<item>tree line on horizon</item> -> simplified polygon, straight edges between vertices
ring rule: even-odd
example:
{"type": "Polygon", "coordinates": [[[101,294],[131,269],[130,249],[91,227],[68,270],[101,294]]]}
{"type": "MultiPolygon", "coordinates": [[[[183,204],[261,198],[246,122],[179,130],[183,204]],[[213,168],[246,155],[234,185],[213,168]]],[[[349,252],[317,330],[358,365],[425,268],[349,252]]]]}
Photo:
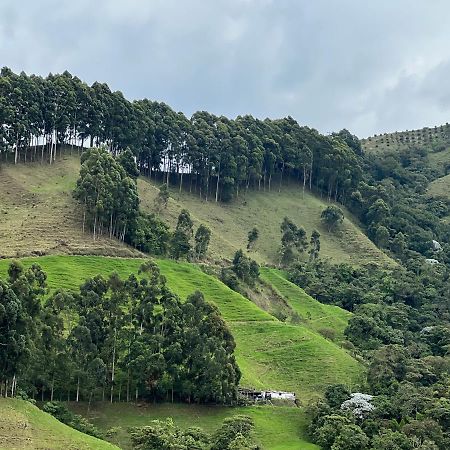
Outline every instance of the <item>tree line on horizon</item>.
{"type": "Polygon", "coordinates": [[[3,125],[0,131],[0,154],[15,163],[36,160],[54,163],[58,146],[63,144],[76,148],[104,146],[115,155],[129,148],[135,157],[140,173],[150,177],[159,176],[168,184],[177,184],[180,189],[187,186],[205,200],[228,201],[239,196],[241,189],[254,188],[272,190],[275,176],[278,188],[288,177],[297,180],[303,188],[316,189],[336,200],[342,200],[355,187],[361,176],[358,160],[361,150],[359,141],[346,130],[327,136],[305,126],[301,126],[291,117],[274,120],[259,120],[250,115],[240,116],[233,120],[203,111],[195,112],[190,119],[180,112],[176,112],[166,104],[146,99],[129,102],[120,91],[111,91],[107,84],[96,82],[89,86],[68,72],[42,77],[34,75],[16,74],[6,67],[0,72],[0,119],[3,125]]]}

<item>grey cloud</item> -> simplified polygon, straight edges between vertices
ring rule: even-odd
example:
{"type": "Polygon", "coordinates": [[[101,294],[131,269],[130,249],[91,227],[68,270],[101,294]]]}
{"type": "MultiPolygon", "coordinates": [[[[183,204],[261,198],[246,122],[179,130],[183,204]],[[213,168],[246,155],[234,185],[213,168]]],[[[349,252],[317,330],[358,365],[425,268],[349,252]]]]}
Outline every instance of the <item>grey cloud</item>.
{"type": "Polygon", "coordinates": [[[358,0],[213,0],[99,0],[95,2],[84,0],[4,0],[0,5],[0,61],[14,70],[42,74],[68,70],[88,82],[103,81],[132,99],[146,97],[163,101],[189,115],[196,110],[207,110],[232,117],[246,112],[262,118],[291,115],[300,122],[327,132],[345,127],[362,136],[375,133],[442,123],[448,121],[450,102],[449,72],[450,66],[449,30],[447,23],[450,7],[447,1],[406,0],[362,2],[358,0]]]}

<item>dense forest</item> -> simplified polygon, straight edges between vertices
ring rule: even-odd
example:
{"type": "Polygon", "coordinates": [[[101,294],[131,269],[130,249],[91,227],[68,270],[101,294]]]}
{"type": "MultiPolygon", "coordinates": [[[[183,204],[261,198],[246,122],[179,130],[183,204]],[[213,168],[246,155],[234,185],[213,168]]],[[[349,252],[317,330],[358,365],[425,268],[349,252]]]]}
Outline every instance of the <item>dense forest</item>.
{"type": "Polygon", "coordinates": [[[149,261],[141,265],[138,278],[133,274],[123,281],[114,273],[107,279],[99,276],[86,280],[76,294],[59,290],[48,296],[46,275],[37,264],[25,270],[18,261],[10,264],[7,280],[0,280],[0,396],[21,396],[51,400],[80,400],[107,399],[111,401],[147,399],[183,400],[189,402],[211,402],[231,404],[236,401],[240,372],[234,357],[235,343],[217,308],[205,301],[201,293],[195,292],[183,302],[169,290],[155,263],[149,261]]]}

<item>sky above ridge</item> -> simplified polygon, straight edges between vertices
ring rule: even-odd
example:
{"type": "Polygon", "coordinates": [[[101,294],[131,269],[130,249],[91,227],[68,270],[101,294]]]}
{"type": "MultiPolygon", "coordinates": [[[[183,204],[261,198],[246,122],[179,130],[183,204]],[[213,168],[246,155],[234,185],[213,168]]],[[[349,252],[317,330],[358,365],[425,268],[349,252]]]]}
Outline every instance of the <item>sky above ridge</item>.
{"type": "Polygon", "coordinates": [[[238,115],[251,114],[259,118],[293,116],[299,123],[313,127],[324,133],[346,128],[361,137],[376,133],[419,128],[450,122],[450,2],[441,0],[193,0],[0,0],[0,64],[16,71],[43,75],[68,71],[90,84],[96,80],[108,83],[111,89],[122,91],[128,99],[148,98],[164,102],[189,116],[198,109],[233,118],[238,115]]]}

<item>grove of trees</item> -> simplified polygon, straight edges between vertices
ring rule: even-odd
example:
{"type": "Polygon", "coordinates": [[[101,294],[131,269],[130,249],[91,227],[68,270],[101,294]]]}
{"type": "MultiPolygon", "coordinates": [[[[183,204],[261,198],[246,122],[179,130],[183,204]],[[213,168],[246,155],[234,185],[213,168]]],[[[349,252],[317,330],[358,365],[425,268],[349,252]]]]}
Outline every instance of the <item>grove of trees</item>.
{"type": "Polygon", "coordinates": [[[26,270],[17,261],[10,264],[7,280],[0,280],[0,395],[7,397],[20,393],[43,400],[86,400],[101,399],[110,401],[139,399],[143,398],[232,404],[236,400],[240,374],[234,355],[234,339],[216,307],[206,301],[200,292],[193,293],[183,302],[168,289],[155,263],[148,261],[141,266],[138,277],[133,274],[123,281],[114,273],[107,279],[99,276],[86,280],[77,293],[55,291],[44,301],[47,296],[46,275],[36,263],[26,270]]]}

